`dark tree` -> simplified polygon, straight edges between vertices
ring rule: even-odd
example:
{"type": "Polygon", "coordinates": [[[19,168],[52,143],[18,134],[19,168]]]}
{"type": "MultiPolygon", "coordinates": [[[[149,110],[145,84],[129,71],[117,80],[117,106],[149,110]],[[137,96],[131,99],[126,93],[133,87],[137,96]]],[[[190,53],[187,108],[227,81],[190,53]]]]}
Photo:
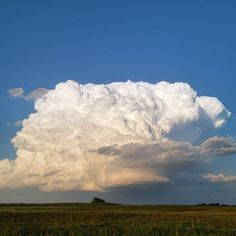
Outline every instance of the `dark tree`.
{"type": "Polygon", "coordinates": [[[106,203],[106,201],[102,199],[96,197],[95,196],[91,202],[92,203],[106,203]]]}

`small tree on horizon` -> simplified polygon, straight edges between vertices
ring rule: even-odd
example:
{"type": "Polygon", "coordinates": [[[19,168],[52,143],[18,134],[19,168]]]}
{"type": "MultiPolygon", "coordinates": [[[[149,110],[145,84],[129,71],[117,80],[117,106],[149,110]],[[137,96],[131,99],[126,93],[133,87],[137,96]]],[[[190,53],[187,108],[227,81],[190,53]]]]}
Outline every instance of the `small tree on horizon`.
{"type": "Polygon", "coordinates": [[[106,201],[100,198],[94,197],[92,201],[90,202],[93,203],[106,203],[106,201]]]}

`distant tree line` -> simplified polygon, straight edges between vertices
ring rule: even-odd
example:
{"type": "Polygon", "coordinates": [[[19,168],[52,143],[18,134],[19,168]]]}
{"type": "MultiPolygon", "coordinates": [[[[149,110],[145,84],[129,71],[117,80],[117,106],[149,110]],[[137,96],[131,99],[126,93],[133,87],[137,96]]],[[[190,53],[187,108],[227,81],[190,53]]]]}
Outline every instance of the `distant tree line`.
{"type": "Polygon", "coordinates": [[[203,203],[197,205],[199,206],[229,206],[225,204],[221,204],[217,202],[218,203],[203,203]]]}

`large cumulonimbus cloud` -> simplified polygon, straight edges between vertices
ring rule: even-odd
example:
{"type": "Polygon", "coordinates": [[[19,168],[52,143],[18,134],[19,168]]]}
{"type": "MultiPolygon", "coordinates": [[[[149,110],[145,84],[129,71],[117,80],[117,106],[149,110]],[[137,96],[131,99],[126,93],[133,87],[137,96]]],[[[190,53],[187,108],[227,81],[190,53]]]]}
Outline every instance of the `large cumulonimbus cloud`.
{"type": "Polygon", "coordinates": [[[161,82],[154,84],[140,82],[136,83],[129,81],[124,83],[118,82],[105,85],[86,84],[82,85],[72,81],[58,84],[55,89],[49,91],[35,101],[35,112],[22,122],[23,128],[12,141],[17,151],[17,156],[14,161],[7,159],[0,161],[0,189],[15,187],[35,186],[44,191],[91,190],[102,190],[112,187],[150,182],[165,182],[172,181],[178,173],[191,171],[194,167],[199,166],[215,157],[230,154],[236,152],[234,139],[222,137],[209,137],[212,132],[225,124],[231,114],[218,99],[213,97],[198,97],[196,92],[186,83],[173,83],[161,82]]]}

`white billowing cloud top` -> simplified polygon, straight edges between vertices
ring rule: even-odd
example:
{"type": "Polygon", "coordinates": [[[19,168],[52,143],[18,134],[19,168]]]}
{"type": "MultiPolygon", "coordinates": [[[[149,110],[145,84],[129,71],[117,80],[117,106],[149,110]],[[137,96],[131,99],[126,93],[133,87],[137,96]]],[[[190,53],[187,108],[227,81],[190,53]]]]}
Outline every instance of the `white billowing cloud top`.
{"type": "Polygon", "coordinates": [[[12,141],[18,153],[15,161],[5,160],[0,161],[0,188],[28,186],[38,186],[42,191],[93,190],[102,190],[106,188],[148,182],[163,182],[170,181],[172,176],[182,171],[185,165],[198,165],[199,161],[210,156],[231,154],[236,151],[234,140],[222,137],[212,137],[206,140],[202,145],[194,146],[193,144],[208,136],[214,130],[225,124],[230,113],[217,98],[207,97],[198,97],[196,92],[186,83],[175,83],[161,82],[154,84],[128,81],[124,83],[120,82],[103,85],[88,84],[82,85],[72,81],[58,84],[54,90],[48,91],[34,102],[36,112],[23,121],[23,128],[12,141]],[[170,166],[174,167],[170,174],[170,166]]]}

